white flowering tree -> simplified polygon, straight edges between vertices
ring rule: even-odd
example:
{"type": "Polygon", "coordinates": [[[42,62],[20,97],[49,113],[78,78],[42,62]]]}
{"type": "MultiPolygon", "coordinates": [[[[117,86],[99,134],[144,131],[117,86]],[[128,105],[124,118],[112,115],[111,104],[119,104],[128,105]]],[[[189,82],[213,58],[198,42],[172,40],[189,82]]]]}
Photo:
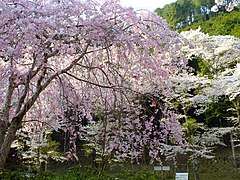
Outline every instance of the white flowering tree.
{"type": "MultiPolygon", "coordinates": [[[[212,99],[217,100],[219,96],[224,96],[228,97],[230,101],[234,103],[236,111],[238,115],[238,122],[239,120],[239,98],[238,100],[239,92],[239,67],[238,63],[240,63],[240,39],[230,36],[208,36],[207,34],[201,33],[199,28],[198,30],[186,32],[183,32],[182,35],[188,39],[194,44],[195,48],[188,51],[190,56],[194,55],[200,57],[204,60],[210,65],[210,69],[212,74],[212,78],[205,77],[205,80],[197,79],[202,83],[206,83],[202,87],[201,93],[209,97],[212,97],[212,99]]],[[[197,78],[203,78],[202,76],[197,78]]]]}
{"type": "Polygon", "coordinates": [[[180,33],[182,35],[188,39],[194,46],[194,48],[189,49],[187,48],[183,50],[187,52],[187,53],[190,58],[193,55],[200,57],[204,60],[211,66],[211,70],[214,76],[215,75],[216,76],[218,72],[225,70],[227,68],[234,68],[239,61],[240,63],[240,56],[239,58],[240,48],[240,41],[239,39],[232,36],[210,36],[207,34],[202,33],[200,28],[196,29],[198,30],[192,30],[180,33]]]}
{"type": "Polygon", "coordinates": [[[205,111],[206,107],[207,109],[207,104],[211,102],[211,101],[207,95],[202,92],[202,88],[209,86],[210,82],[208,78],[195,76],[191,73],[184,72],[177,75],[171,78],[173,87],[173,98],[178,101],[177,102],[181,104],[184,115],[185,120],[187,119],[188,109],[192,107],[196,108],[196,114],[200,114],[205,111]]]}
{"type": "Polygon", "coordinates": [[[211,9],[212,12],[216,13],[221,9],[228,11],[226,12],[230,12],[235,9],[233,8],[239,5],[238,4],[240,3],[240,1],[238,0],[215,0],[215,4],[211,9]]]}
{"type": "MultiPolygon", "coordinates": [[[[195,116],[197,116],[205,113],[208,108],[208,104],[218,101],[219,97],[224,96],[234,103],[235,107],[235,111],[239,114],[239,82],[239,67],[238,63],[240,62],[240,39],[229,36],[210,36],[201,32],[199,27],[199,29],[180,33],[188,39],[193,46],[192,48],[183,48],[183,50],[189,58],[189,62],[200,59],[200,61],[196,61],[192,70],[190,67],[190,72],[183,71],[172,77],[171,76],[173,94],[172,92],[173,104],[180,104],[182,108],[183,116],[179,116],[184,120],[183,124],[189,145],[187,149],[183,150],[179,149],[179,152],[183,151],[187,151],[192,154],[190,159],[193,164],[196,179],[199,179],[199,176],[197,166],[197,161],[198,157],[212,158],[211,153],[213,147],[217,144],[224,144],[221,140],[223,135],[232,132],[234,128],[220,128],[210,129],[207,127],[197,123],[194,119],[189,116],[188,112],[190,108],[194,109],[195,116]],[[196,131],[201,128],[200,132],[196,131]],[[202,63],[200,65],[196,63],[202,63]],[[206,73],[204,75],[204,69],[206,73]]],[[[234,120],[234,116],[229,119],[234,120]]],[[[238,116],[238,122],[239,120],[239,115],[238,116]]]]}

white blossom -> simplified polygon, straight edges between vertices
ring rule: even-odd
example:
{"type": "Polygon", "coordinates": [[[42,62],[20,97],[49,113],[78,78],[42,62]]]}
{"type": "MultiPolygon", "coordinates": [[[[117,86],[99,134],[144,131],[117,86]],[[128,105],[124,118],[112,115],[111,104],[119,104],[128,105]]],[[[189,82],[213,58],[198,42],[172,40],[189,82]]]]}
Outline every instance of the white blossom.
{"type": "Polygon", "coordinates": [[[218,5],[223,5],[224,1],[225,0],[215,0],[215,3],[218,5]]]}
{"type": "Polygon", "coordinates": [[[217,11],[218,13],[218,9],[219,10],[217,5],[214,5],[211,9],[211,11],[216,13],[217,11]]]}
{"type": "Polygon", "coordinates": [[[231,12],[233,10],[235,5],[233,5],[235,4],[231,2],[225,6],[226,11],[231,12]]]}
{"type": "Polygon", "coordinates": [[[200,32],[201,28],[200,27],[196,30],[192,30],[184,32],[181,32],[181,35],[188,39],[194,46],[194,48],[190,49],[186,47],[182,50],[187,52],[189,58],[193,55],[200,57],[206,61],[212,66],[214,74],[215,73],[220,69],[225,69],[232,65],[233,64],[237,64],[240,60],[240,39],[232,36],[210,36],[207,34],[200,32]]]}

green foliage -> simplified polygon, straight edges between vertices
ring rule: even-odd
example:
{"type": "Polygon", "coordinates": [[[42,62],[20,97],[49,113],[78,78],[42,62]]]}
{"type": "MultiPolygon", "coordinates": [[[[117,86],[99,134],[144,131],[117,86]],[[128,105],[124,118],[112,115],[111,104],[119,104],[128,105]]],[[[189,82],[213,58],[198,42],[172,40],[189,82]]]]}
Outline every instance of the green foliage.
{"type": "Polygon", "coordinates": [[[60,172],[56,172],[48,171],[37,173],[30,173],[26,171],[21,170],[15,171],[4,171],[2,177],[0,176],[2,180],[23,180],[27,179],[38,180],[63,180],[67,179],[72,180],[97,180],[101,179],[106,180],[124,179],[133,180],[156,180],[161,178],[161,174],[157,173],[154,173],[153,170],[149,171],[145,169],[137,171],[130,168],[130,170],[126,168],[120,170],[124,170],[121,172],[113,173],[109,172],[105,172],[102,176],[103,177],[99,178],[99,170],[95,168],[93,168],[89,166],[82,168],[78,165],[77,166],[70,168],[66,173],[60,172]]]}
{"type": "MultiPolygon", "coordinates": [[[[0,179],[3,180],[50,180],[99,180],[98,175],[98,170],[91,167],[87,167],[83,168],[78,165],[72,168],[65,172],[52,172],[30,173],[26,171],[22,170],[12,171],[6,171],[0,170],[0,179]]],[[[239,169],[234,167],[233,163],[231,159],[231,150],[228,146],[227,148],[219,147],[215,153],[216,156],[217,157],[211,160],[201,159],[199,165],[200,175],[201,179],[206,180],[214,180],[212,179],[223,180],[229,179],[234,180],[239,180],[240,176],[239,169]]],[[[153,172],[153,166],[149,165],[141,165],[140,169],[136,167],[132,167],[129,165],[123,165],[123,169],[120,163],[117,172],[110,171],[106,172],[102,178],[104,180],[158,180],[174,180],[174,171],[167,175],[169,173],[164,174],[164,178],[162,178],[161,172],[153,172]]],[[[189,179],[194,179],[194,174],[190,165],[189,168],[189,179]]]]}
{"type": "Polygon", "coordinates": [[[82,168],[84,169],[79,169],[81,168],[78,164],[78,166],[73,167],[68,170],[68,171],[64,176],[64,178],[69,179],[74,179],[78,180],[76,179],[82,180],[86,179],[97,180],[98,178],[98,170],[95,168],[89,166],[82,168]]]}
{"type": "Polygon", "coordinates": [[[20,169],[13,171],[3,169],[1,170],[0,171],[0,179],[3,180],[20,180],[29,179],[34,176],[34,174],[26,171],[24,169],[20,169]]]}
{"type": "Polygon", "coordinates": [[[224,97],[220,97],[217,102],[215,102],[208,104],[208,107],[205,113],[205,118],[206,122],[209,127],[225,127],[231,124],[231,122],[227,121],[227,118],[230,117],[235,116],[235,113],[233,109],[234,107],[233,103],[230,101],[229,101],[227,97],[223,96],[224,97]]]}
{"type": "Polygon", "coordinates": [[[178,7],[176,3],[170,3],[172,4],[167,4],[163,9],[159,8],[154,11],[159,15],[157,16],[159,16],[163,17],[168,23],[170,26],[170,28],[175,29],[176,25],[181,19],[178,18],[180,18],[178,9],[177,9],[178,7]]]}
{"type": "Polygon", "coordinates": [[[214,1],[208,0],[177,0],[176,2],[169,4],[166,5],[162,8],[157,8],[155,11],[158,15],[162,17],[170,24],[170,28],[175,29],[173,30],[180,28],[180,27],[184,27],[200,20],[205,20],[205,17],[208,10],[210,10],[209,8],[213,6],[214,5],[214,1]]]}
{"type": "Polygon", "coordinates": [[[212,74],[210,69],[210,65],[205,61],[203,59],[199,59],[197,60],[198,66],[197,73],[199,76],[203,76],[206,75],[210,78],[212,78],[212,74]]]}
{"type": "Polygon", "coordinates": [[[63,153],[60,153],[59,148],[59,143],[51,139],[51,133],[53,133],[49,131],[44,133],[44,142],[36,142],[32,139],[31,141],[31,139],[27,133],[28,132],[21,131],[19,134],[19,139],[17,145],[19,157],[20,158],[22,159],[24,164],[28,166],[29,169],[34,170],[38,170],[42,169],[46,170],[47,168],[48,163],[50,159],[58,161],[63,161],[66,159],[63,157],[63,153]]]}
{"type": "Polygon", "coordinates": [[[214,1],[210,0],[192,0],[192,1],[196,8],[197,7],[199,8],[209,6],[210,7],[214,5],[214,1]]]}
{"type": "Polygon", "coordinates": [[[54,156],[55,155],[63,155],[59,153],[59,143],[55,141],[50,138],[48,138],[48,142],[44,147],[43,145],[40,149],[40,153],[42,154],[54,156]]]}
{"type": "Polygon", "coordinates": [[[200,77],[205,75],[209,77],[207,78],[211,78],[209,79],[213,78],[213,73],[212,75],[211,67],[208,62],[198,57],[196,57],[192,58],[190,61],[189,59],[188,65],[193,68],[194,68],[195,72],[199,77],[200,75],[200,77]]]}
{"type": "Polygon", "coordinates": [[[170,24],[170,28],[174,29],[174,30],[178,29],[180,31],[184,30],[195,29],[200,26],[205,30],[202,32],[206,32],[212,35],[232,35],[236,37],[240,37],[239,34],[239,20],[240,16],[238,11],[240,4],[235,9],[235,10],[230,13],[226,13],[222,11],[219,11],[218,14],[212,13],[208,14],[211,7],[216,3],[212,0],[177,0],[176,2],[166,5],[162,8],[157,8],[155,11],[158,15],[162,17],[170,24]],[[218,15],[217,19],[213,17],[218,15]],[[210,18],[210,20],[206,20],[210,18]]]}
{"type": "Polygon", "coordinates": [[[188,118],[190,117],[186,118],[186,120],[182,125],[182,126],[185,130],[185,135],[188,142],[188,143],[192,144],[193,143],[193,139],[192,138],[194,137],[192,137],[195,131],[197,130],[198,124],[196,120],[197,119],[192,118],[188,118]]]}
{"type": "Polygon", "coordinates": [[[187,120],[181,125],[186,129],[186,133],[189,135],[193,133],[194,133],[197,128],[197,123],[196,119],[192,118],[187,118],[187,120]]]}
{"type": "Polygon", "coordinates": [[[187,31],[191,29],[196,29],[200,26],[202,32],[207,33],[210,35],[231,35],[240,38],[240,12],[236,11],[234,11],[232,12],[227,14],[223,14],[222,16],[213,17],[211,18],[207,21],[202,21],[186,27],[180,30],[181,31],[187,31]]]}
{"type": "Polygon", "coordinates": [[[192,23],[192,19],[187,17],[191,17],[193,12],[193,5],[191,0],[178,0],[177,2],[165,5],[164,8],[157,8],[155,11],[158,15],[164,18],[168,23],[172,29],[176,29],[177,25],[180,24],[185,25],[190,24],[192,23]]]}

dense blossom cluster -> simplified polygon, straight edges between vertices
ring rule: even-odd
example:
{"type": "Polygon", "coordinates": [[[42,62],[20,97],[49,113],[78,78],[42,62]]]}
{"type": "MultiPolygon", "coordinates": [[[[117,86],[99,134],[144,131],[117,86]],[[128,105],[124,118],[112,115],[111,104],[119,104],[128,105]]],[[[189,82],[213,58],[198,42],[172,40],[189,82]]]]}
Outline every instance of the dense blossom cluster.
{"type": "Polygon", "coordinates": [[[177,76],[173,78],[176,93],[175,96],[179,96],[186,101],[192,106],[200,108],[201,106],[200,110],[196,108],[196,112],[203,113],[207,106],[207,104],[213,101],[217,101],[219,97],[224,96],[228,97],[230,101],[234,102],[238,115],[239,99],[239,77],[239,70],[240,56],[239,58],[240,50],[240,39],[229,36],[210,36],[201,32],[199,27],[199,29],[180,33],[189,40],[193,44],[194,48],[190,49],[184,47],[184,51],[188,54],[189,58],[194,55],[201,58],[205,61],[210,65],[210,70],[212,74],[212,78],[205,76],[201,77],[197,76],[193,76],[193,74],[185,73],[181,73],[177,76]],[[180,83],[177,83],[177,80],[180,80],[180,83]],[[188,86],[191,82],[191,87],[188,86]],[[204,108],[201,110],[202,106],[204,108]],[[195,91],[195,94],[192,92],[195,91]]]}
{"type": "Polygon", "coordinates": [[[186,48],[189,58],[193,55],[198,56],[202,58],[208,62],[212,67],[212,72],[215,73],[220,70],[222,69],[231,68],[231,66],[236,65],[237,62],[240,62],[240,56],[239,58],[240,48],[240,41],[239,39],[232,36],[210,36],[201,32],[199,27],[197,30],[192,30],[180,33],[194,45],[194,48],[190,49],[186,48]]]}
{"type": "MultiPolygon", "coordinates": [[[[60,119],[64,125],[65,130],[70,132],[73,140],[82,136],[79,129],[82,125],[81,119],[87,118],[91,119],[92,115],[98,112],[110,112],[114,111],[123,104],[129,104],[133,98],[133,94],[144,93],[156,87],[163,90],[165,96],[169,95],[168,90],[169,86],[168,81],[170,75],[175,73],[186,64],[186,60],[181,53],[181,46],[187,42],[175,32],[167,28],[167,22],[153,14],[146,12],[134,12],[132,8],[123,8],[117,0],[111,0],[98,2],[93,0],[86,1],[72,0],[38,0],[32,1],[28,0],[0,1],[0,70],[1,74],[0,85],[0,106],[1,110],[0,123],[0,167],[4,163],[11,144],[15,137],[16,132],[20,127],[31,125],[27,121],[36,121],[53,126],[57,129],[59,125],[55,121],[60,119]],[[81,113],[73,113],[77,116],[66,117],[65,109],[71,109],[75,112],[80,111],[81,113]],[[78,119],[78,124],[70,122],[78,119]]],[[[158,153],[154,152],[153,158],[158,153]]],[[[122,119],[127,122],[127,118],[122,119]]],[[[169,123],[174,121],[170,119],[169,123]]]]}
{"type": "MultiPolygon", "coordinates": [[[[183,119],[183,125],[190,145],[184,149],[180,147],[176,147],[170,154],[173,152],[183,154],[187,152],[191,154],[190,159],[194,165],[195,162],[196,164],[199,157],[212,158],[212,149],[216,144],[224,145],[222,138],[225,134],[233,133],[235,128],[234,127],[226,128],[207,128],[199,122],[205,122],[203,118],[207,109],[210,107],[209,104],[217,102],[223,97],[227,99],[233,103],[235,107],[235,110],[231,117],[226,117],[226,120],[231,121],[231,124],[239,125],[240,115],[239,109],[240,105],[239,96],[240,81],[239,70],[240,56],[239,58],[240,50],[240,39],[229,36],[210,36],[201,32],[200,29],[180,33],[188,39],[194,48],[184,47],[183,50],[189,58],[189,62],[194,62],[191,71],[187,72],[184,70],[171,78],[172,84],[172,98],[173,96],[172,106],[176,107],[176,106],[180,107],[183,114],[179,118],[183,119]],[[204,68],[208,68],[207,74],[197,72],[200,70],[204,70],[204,68]],[[194,110],[194,114],[189,115],[190,109],[194,110]],[[195,117],[199,118],[198,124],[195,117]],[[235,113],[235,112],[237,112],[237,119],[235,113]]],[[[224,111],[234,111],[229,107],[225,107],[224,111]]]]}

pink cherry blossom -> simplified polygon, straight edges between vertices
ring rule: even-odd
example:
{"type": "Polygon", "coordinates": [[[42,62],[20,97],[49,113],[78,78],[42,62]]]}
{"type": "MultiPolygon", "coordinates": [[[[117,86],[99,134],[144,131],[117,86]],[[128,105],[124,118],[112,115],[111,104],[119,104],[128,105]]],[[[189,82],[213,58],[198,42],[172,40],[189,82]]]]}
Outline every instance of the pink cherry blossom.
{"type": "MultiPolygon", "coordinates": [[[[0,167],[4,163],[17,130],[31,125],[25,122],[36,120],[41,123],[59,127],[55,121],[60,120],[63,128],[71,133],[71,143],[74,151],[75,147],[74,143],[76,138],[82,138],[84,134],[82,124],[85,118],[91,120],[93,114],[110,113],[125,105],[128,113],[132,111],[130,103],[138,94],[149,92],[154,88],[163,89],[163,95],[168,96],[169,87],[168,80],[170,75],[176,73],[187,63],[180,50],[182,45],[187,43],[185,39],[169,29],[164,20],[149,12],[136,12],[131,8],[123,8],[117,0],[96,1],[92,0],[85,1],[73,0],[34,0],[6,0],[0,2],[0,70],[1,74],[0,85],[0,167]]],[[[150,141],[138,132],[131,132],[129,128],[133,127],[140,128],[138,123],[133,124],[133,119],[123,114],[116,129],[115,138],[122,138],[121,146],[111,139],[115,143],[108,147],[108,151],[119,148],[124,152],[131,152],[132,157],[139,156],[143,144],[150,141]],[[129,142],[131,137],[131,148],[129,142]]],[[[178,124],[170,114],[169,123],[161,126],[168,128],[172,124],[178,124]]],[[[113,124],[117,121],[116,116],[108,120],[113,124]]],[[[146,126],[151,129],[152,123],[148,122],[146,126]]],[[[146,130],[146,135],[151,132],[146,130]]]]}

